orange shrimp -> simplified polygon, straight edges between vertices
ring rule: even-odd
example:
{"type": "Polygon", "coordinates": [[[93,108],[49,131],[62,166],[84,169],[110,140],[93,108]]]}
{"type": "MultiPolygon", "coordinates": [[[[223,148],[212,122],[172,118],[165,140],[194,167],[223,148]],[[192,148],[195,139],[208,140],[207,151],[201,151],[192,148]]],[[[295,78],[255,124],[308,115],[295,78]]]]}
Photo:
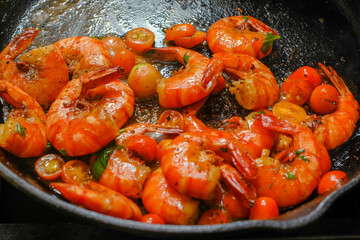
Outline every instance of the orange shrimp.
{"type": "Polygon", "coordinates": [[[79,204],[90,210],[101,213],[107,215],[120,218],[128,219],[140,221],[142,214],[140,209],[134,202],[123,195],[99,184],[94,182],[87,182],[80,184],[73,184],[56,182],[49,185],[54,188],[60,192],[63,197],[74,203],[79,204]]]}
{"type": "Polygon", "coordinates": [[[171,186],[165,178],[160,167],[157,170],[153,172],[146,182],[144,188],[142,199],[144,206],[148,212],[153,213],[158,215],[168,224],[176,224],[183,225],[194,224],[199,215],[199,208],[198,210],[199,201],[180,193],[171,186]]]}
{"type": "Polygon", "coordinates": [[[100,40],[89,37],[81,36],[79,37],[71,37],[59,40],[54,44],[58,47],[68,66],[69,73],[74,77],[78,77],[87,72],[103,68],[112,67],[111,59],[109,51],[105,48],[104,44],[100,40]]]}
{"type": "Polygon", "coordinates": [[[278,203],[279,207],[288,207],[302,202],[307,199],[319,183],[322,173],[322,159],[327,152],[324,152],[322,146],[317,141],[313,132],[309,129],[292,123],[285,120],[281,120],[273,115],[257,114],[255,124],[260,124],[265,128],[281,133],[292,135],[292,147],[295,151],[293,155],[294,157],[285,162],[281,162],[278,160],[264,155],[256,160],[258,168],[258,173],[257,178],[250,180],[256,188],[259,197],[264,196],[271,197],[278,203]]]}
{"type": "Polygon", "coordinates": [[[38,34],[40,30],[32,29],[28,29],[14,38],[10,43],[0,54],[0,78],[6,81],[12,82],[35,99],[46,110],[54,100],[62,88],[66,85],[69,80],[69,78],[66,64],[59,50],[55,45],[51,45],[34,49],[24,54],[20,57],[18,62],[15,62],[15,59],[28,48],[38,34]]]}
{"type": "Polygon", "coordinates": [[[13,107],[9,114],[5,123],[0,125],[0,145],[2,148],[15,155],[22,158],[35,157],[39,156],[44,153],[47,145],[46,131],[45,126],[46,117],[44,112],[40,105],[31,97],[16,86],[9,82],[5,81],[0,81],[0,96],[9,104],[13,107]]]}
{"type": "Polygon", "coordinates": [[[336,72],[332,67],[326,68],[323,64],[319,63],[320,68],[323,70],[336,88],[340,94],[340,96],[335,112],[322,116],[312,116],[307,120],[310,122],[314,122],[315,124],[314,134],[319,142],[325,145],[326,149],[333,149],[339,146],[344,143],[350,138],[354,131],[359,117],[359,105],[358,103],[346,85],[343,80],[336,72]]]}
{"type": "Polygon", "coordinates": [[[179,47],[170,47],[166,48],[158,48],[152,49],[152,57],[154,60],[169,61],[178,61],[186,67],[179,70],[179,71],[169,78],[162,78],[157,85],[157,93],[158,91],[160,105],[167,108],[179,108],[195,102],[209,95],[214,89],[214,88],[225,83],[220,71],[215,74],[204,75],[204,72],[210,60],[210,59],[201,54],[191,50],[179,47]]]}
{"type": "Polygon", "coordinates": [[[255,58],[260,59],[266,56],[271,52],[273,41],[280,38],[278,33],[260,21],[250,16],[230,16],[232,17],[223,18],[211,25],[207,32],[206,39],[209,47],[213,53],[222,52],[229,52],[246,54],[255,58]]]}
{"type": "Polygon", "coordinates": [[[232,162],[246,178],[254,178],[256,175],[256,167],[253,161],[241,148],[238,141],[230,134],[219,130],[208,130],[204,131],[183,133],[174,139],[164,152],[161,161],[162,169],[165,177],[171,185],[181,193],[194,197],[202,199],[210,199],[214,197],[214,190],[220,178],[221,171],[218,166],[223,160],[222,156],[230,158],[232,162]]]}
{"type": "Polygon", "coordinates": [[[107,145],[110,141],[116,137],[120,129],[127,121],[133,112],[134,106],[134,93],[127,85],[117,79],[120,75],[118,66],[114,68],[95,70],[69,82],[62,90],[50,108],[47,114],[47,124],[46,122],[47,135],[50,142],[56,149],[64,151],[70,156],[78,156],[92,153],[97,151],[107,145]]]}
{"type": "Polygon", "coordinates": [[[279,98],[279,87],[273,74],[265,65],[258,60],[250,56],[236,53],[215,53],[206,71],[217,72],[212,68],[224,70],[233,80],[232,86],[228,89],[234,95],[238,103],[246,109],[251,110],[255,110],[272,106],[279,98]]]}
{"type": "Polygon", "coordinates": [[[147,132],[160,132],[178,134],[182,132],[182,131],[176,128],[169,128],[153,124],[133,124],[121,130],[121,132],[115,140],[117,145],[122,147],[115,149],[109,158],[108,165],[100,178],[99,183],[121,193],[130,198],[137,198],[141,197],[143,186],[145,181],[151,173],[151,169],[145,165],[145,162],[133,154],[127,147],[129,141],[135,136],[144,134],[147,132]]]}

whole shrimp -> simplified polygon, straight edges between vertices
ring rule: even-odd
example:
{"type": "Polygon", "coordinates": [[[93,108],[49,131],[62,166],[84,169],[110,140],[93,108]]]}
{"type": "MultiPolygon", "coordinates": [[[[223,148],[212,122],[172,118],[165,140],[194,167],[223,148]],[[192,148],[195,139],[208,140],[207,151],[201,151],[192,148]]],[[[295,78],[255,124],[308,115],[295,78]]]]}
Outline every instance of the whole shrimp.
{"type": "Polygon", "coordinates": [[[179,47],[169,47],[165,48],[158,48],[152,49],[152,57],[154,60],[169,61],[178,61],[186,66],[168,78],[162,78],[157,84],[157,93],[158,91],[160,105],[167,108],[179,108],[195,102],[207,96],[218,86],[224,84],[224,80],[219,70],[215,75],[209,70],[207,75],[203,74],[210,60],[210,59],[201,54],[191,50],[179,47]]]}
{"type": "Polygon", "coordinates": [[[338,103],[334,112],[323,116],[310,116],[307,121],[315,125],[314,129],[314,133],[316,137],[319,142],[325,145],[326,149],[330,150],[335,148],[346,142],[350,138],[354,131],[359,117],[359,105],[358,103],[346,85],[343,80],[336,72],[332,67],[326,68],[323,64],[319,63],[320,68],[323,70],[336,88],[340,94],[340,97],[338,103]]]}
{"type": "Polygon", "coordinates": [[[273,74],[265,65],[258,60],[250,56],[236,53],[215,53],[206,70],[214,73],[220,69],[221,72],[223,70],[229,75],[233,81],[232,86],[228,88],[230,92],[235,95],[237,102],[246,109],[251,110],[255,110],[272,106],[279,98],[279,87],[273,74]]]}
{"type": "Polygon", "coordinates": [[[271,52],[273,41],[280,38],[278,33],[262,22],[250,16],[230,16],[232,17],[223,18],[211,25],[207,32],[206,39],[209,47],[213,53],[222,52],[229,52],[245,54],[255,58],[260,59],[266,56],[271,52]]]}
{"type": "Polygon", "coordinates": [[[101,213],[107,215],[120,218],[128,219],[140,221],[142,214],[140,209],[133,201],[121,194],[95,182],[87,182],[80,184],[72,184],[68,183],[54,182],[49,185],[54,188],[60,192],[63,196],[65,198],[74,203],[79,204],[90,210],[101,213]]]}
{"type": "Polygon", "coordinates": [[[92,153],[101,149],[117,136],[120,129],[127,121],[133,113],[134,105],[134,93],[127,85],[117,79],[120,75],[120,68],[115,67],[113,68],[95,70],[71,81],[62,89],[57,98],[51,106],[47,114],[47,124],[46,122],[47,135],[50,142],[57,150],[65,151],[70,156],[78,156],[92,153]]]}
{"type": "Polygon", "coordinates": [[[258,196],[267,196],[272,198],[278,203],[279,207],[288,207],[302,202],[307,199],[317,186],[323,173],[322,167],[323,159],[327,153],[317,141],[315,136],[310,129],[292,123],[285,120],[281,120],[273,115],[257,114],[255,124],[260,124],[265,128],[280,133],[289,134],[292,138],[292,143],[293,157],[285,162],[282,162],[267,155],[262,156],[256,160],[258,168],[258,173],[256,179],[250,180],[257,190],[258,196]]]}
{"type": "Polygon", "coordinates": [[[152,132],[178,134],[182,132],[182,131],[176,128],[169,128],[153,124],[137,123],[139,124],[133,124],[121,130],[121,132],[115,139],[117,146],[122,146],[119,148],[115,148],[109,158],[107,167],[100,177],[99,183],[125,195],[126,196],[132,198],[137,198],[141,197],[143,186],[145,181],[151,173],[151,169],[145,165],[145,162],[129,150],[127,146],[131,138],[138,135],[142,135],[148,132],[152,132]]]}
{"type": "Polygon", "coordinates": [[[0,78],[6,81],[12,82],[35,99],[46,110],[54,100],[62,88],[66,85],[69,80],[69,78],[66,64],[59,50],[55,45],[51,45],[34,49],[20,56],[31,44],[38,34],[40,30],[32,29],[26,29],[25,31],[11,41],[0,54],[0,78]],[[15,63],[15,59],[19,56],[19,61],[15,63]]]}
{"type": "Polygon", "coordinates": [[[79,36],[77,37],[71,37],[59,40],[54,44],[58,47],[68,66],[69,73],[74,77],[78,77],[87,72],[95,70],[112,66],[110,54],[101,41],[97,39],[89,37],[83,36],[79,36]]]}
{"type": "Polygon", "coordinates": [[[40,105],[30,96],[16,86],[9,82],[0,80],[0,97],[13,107],[10,112],[5,123],[0,125],[0,146],[7,151],[21,158],[37,157],[44,153],[47,145],[46,130],[45,125],[46,117],[44,112],[40,105]]]}
{"type": "Polygon", "coordinates": [[[144,188],[142,199],[144,206],[148,212],[153,213],[158,215],[168,224],[176,224],[183,225],[194,224],[199,215],[199,208],[198,210],[199,201],[194,199],[179,192],[168,183],[163,174],[161,168],[159,168],[152,173],[146,182],[144,188]]]}

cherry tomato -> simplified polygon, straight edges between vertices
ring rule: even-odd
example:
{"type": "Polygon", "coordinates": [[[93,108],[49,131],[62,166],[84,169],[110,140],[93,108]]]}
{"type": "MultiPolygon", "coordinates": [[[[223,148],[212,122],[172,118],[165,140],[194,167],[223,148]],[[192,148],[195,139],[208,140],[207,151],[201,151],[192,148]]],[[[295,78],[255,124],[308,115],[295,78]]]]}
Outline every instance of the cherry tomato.
{"type": "Polygon", "coordinates": [[[330,157],[326,148],[323,144],[319,144],[319,146],[321,150],[321,159],[320,163],[322,171],[322,174],[324,174],[330,171],[331,167],[331,161],[330,157]]]}
{"type": "Polygon", "coordinates": [[[158,120],[157,124],[165,126],[176,127],[177,127],[180,129],[184,129],[184,120],[182,114],[175,110],[167,110],[163,112],[158,119],[158,120]]]}
{"type": "Polygon", "coordinates": [[[117,52],[121,50],[126,48],[126,44],[125,43],[121,38],[113,36],[109,36],[111,37],[107,37],[101,40],[106,49],[109,51],[111,58],[113,58],[116,53],[117,52]]]}
{"type": "Polygon", "coordinates": [[[331,113],[335,110],[338,102],[339,96],[339,94],[335,87],[332,86],[332,85],[326,84],[325,85],[321,85],[315,88],[311,95],[309,103],[312,110],[317,113],[323,115],[331,113]]]}
{"type": "Polygon", "coordinates": [[[220,224],[229,223],[230,221],[229,217],[223,211],[216,209],[211,209],[206,211],[201,215],[201,216],[197,223],[199,225],[220,224]]]}
{"type": "Polygon", "coordinates": [[[303,66],[305,67],[301,67],[294,72],[289,78],[294,79],[301,79],[311,84],[312,88],[313,89],[321,83],[321,79],[319,74],[314,68],[307,66],[303,66]]]}
{"type": "Polygon", "coordinates": [[[157,142],[152,138],[146,135],[139,135],[131,138],[128,143],[128,149],[134,152],[136,155],[149,162],[155,159],[155,158],[157,154],[157,142]]]}
{"type": "Polygon", "coordinates": [[[147,214],[143,216],[140,221],[144,223],[153,224],[165,224],[165,222],[159,215],[155,214],[147,214]]]}
{"type": "Polygon", "coordinates": [[[329,171],[328,173],[324,174],[320,180],[317,191],[318,191],[318,194],[323,194],[327,192],[331,192],[335,190],[346,183],[348,180],[348,178],[345,172],[337,170],[333,170],[335,171],[329,171]]]}
{"type": "Polygon", "coordinates": [[[127,75],[128,74],[130,73],[132,69],[135,65],[135,58],[133,53],[128,49],[123,49],[116,52],[116,53],[112,61],[113,65],[122,67],[124,69],[123,74],[127,75]]]}
{"type": "Polygon", "coordinates": [[[64,159],[60,156],[55,154],[48,154],[38,159],[35,164],[35,170],[40,178],[47,180],[54,180],[60,177],[62,170],[62,168],[65,163],[64,159]]]}
{"type": "Polygon", "coordinates": [[[149,97],[155,94],[156,92],[156,83],[158,79],[162,78],[162,77],[159,71],[152,65],[148,63],[142,63],[144,64],[139,64],[135,65],[131,71],[127,80],[127,82],[130,87],[138,98],[144,98],[149,97]]]}
{"type": "Polygon", "coordinates": [[[90,167],[85,163],[79,160],[72,160],[67,162],[63,165],[61,176],[62,180],[62,181],[66,183],[79,184],[85,182],[87,182],[93,180],[92,173],[91,175],[90,167]]]}
{"type": "Polygon", "coordinates": [[[130,30],[127,34],[125,41],[126,44],[130,49],[139,54],[142,54],[148,50],[153,46],[155,40],[155,36],[153,32],[145,28],[140,27],[142,28],[137,28],[130,30]]]}
{"type": "Polygon", "coordinates": [[[305,121],[307,117],[307,113],[306,112],[302,107],[290,102],[282,101],[277,103],[272,107],[272,111],[274,115],[282,119],[285,119],[292,122],[300,124],[301,122],[305,121]]]}
{"type": "Polygon", "coordinates": [[[164,153],[164,152],[171,143],[173,141],[170,139],[165,139],[161,141],[160,141],[158,145],[157,152],[156,160],[159,162],[161,162],[161,159],[164,153]]]}
{"type": "Polygon", "coordinates": [[[191,36],[195,34],[196,30],[194,26],[190,24],[177,24],[175,25],[174,25],[167,30],[166,29],[165,39],[168,41],[173,41],[173,40],[185,37],[187,37],[191,36]]]}
{"type": "Polygon", "coordinates": [[[174,39],[174,43],[178,46],[186,48],[192,48],[202,43],[205,39],[206,33],[201,31],[196,31],[195,34],[190,36],[176,39],[174,39]]]}
{"type": "Polygon", "coordinates": [[[281,93],[282,97],[281,97],[283,101],[287,101],[296,104],[300,106],[304,104],[309,98],[313,89],[311,84],[309,82],[302,80],[304,79],[299,79],[287,78],[281,87],[281,93]]]}
{"type": "Polygon", "coordinates": [[[278,206],[275,200],[269,197],[259,197],[259,198],[255,200],[254,204],[250,211],[250,215],[249,219],[252,220],[265,220],[273,218],[279,215],[279,211],[278,206]]]}

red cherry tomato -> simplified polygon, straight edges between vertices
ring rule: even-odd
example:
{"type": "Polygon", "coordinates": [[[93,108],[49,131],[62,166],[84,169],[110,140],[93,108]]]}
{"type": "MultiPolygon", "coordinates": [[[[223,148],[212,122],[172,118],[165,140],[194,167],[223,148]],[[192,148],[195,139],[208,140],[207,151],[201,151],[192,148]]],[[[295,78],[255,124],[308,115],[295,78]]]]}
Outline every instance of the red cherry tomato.
{"type": "Polygon", "coordinates": [[[153,224],[165,224],[165,222],[159,215],[155,214],[147,214],[143,216],[140,221],[144,223],[153,224]]]}
{"type": "Polygon", "coordinates": [[[60,156],[55,154],[48,154],[38,159],[35,164],[35,170],[40,178],[47,180],[54,180],[60,177],[62,170],[62,168],[65,163],[64,159],[60,156]]]}
{"type": "Polygon", "coordinates": [[[196,30],[194,26],[190,24],[178,24],[174,25],[167,30],[166,29],[165,39],[168,41],[172,41],[180,38],[187,37],[191,36],[195,34],[196,30]]]}
{"type": "Polygon", "coordinates": [[[121,50],[126,48],[126,44],[125,43],[121,38],[113,36],[109,36],[111,37],[107,37],[101,40],[106,49],[109,51],[111,58],[113,58],[116,53],[117,52],[121,50]]]}
{"type": "Polygon", "coordinates": [[[130,87],[134,92],[136,97],[141,98],[145,98],[150,97],[156,94],[157,81],[162,78],[162,76],[158,70],[152,65],[149,63],[141,63],[143,64],[138,64],[134,66],[129,75],[127,82],[130,87]]]}
{"type": "Polygon", "coordinates": [[[313,89],[321,83],[321,79],[319,74],[314,68],[307,66],[303,66],[305,67],[301,67],[294,72],[289,78],[296,79],[302,79],[305,81],[306,81],[311,84],[312,88],[313,89]]]}
{"type": "Polygon", "coordinates": [[[157,142],[152,138],[146,135],[139,135],[131,138],[128,143],[128,149],[134,152],[136,155],[149,162],[155,159],[155,158],[157,154],[157,142]]]}
{"type": "Polygon", "coordinates": [[[201,215],[201,216],[197,223],[199,225],[220,224],[229,223],[230,221],[229,217],[222,211],[217,209],[211,209],[206,211],[201,215]]]}
{"type": "Polygon", "coordinates": [[[66,183],[79,184],[85,182],[87,182],[93,180],[93,177],[91,173],[90,168],[87,164],[79,160],[72,160],[65,163],[62,169],[61,177],[62,181],[66,183]]]}
{"type": "Polygon", "coordinates": [[[174,43],[178,46],[186,48],[192,48],[202,43],[205,39],[206,33],[201,31],[196,31],[195,34],[190,36],[176,39],[174,39],[174,43]]]}
{"type": "Polygon", "coordinates": [[[124,69],[123,74],[129,74],[134,66],[135,66],[135,58],[133,53],[128,49],[123,49],[116,52],[116,53],[112,61],[113,65],[122,67],[124,69]]]}
{"type": "Polygon", "coordinates": [[[273,218],[279,215],[279,211],[278,206],[275,200],[269,197],[259,197],[255,202],[253,206],[250,211],[250,215],[249,219],[252,220],[265,220],[273,218]]]}
{"type": "Polygon", "coordinates": [[[326,84],[325,85],[321,85],[315,88],[311,95],[309,103],[312,110],[317,113],[323,115],[331,113],[335,111],[339,98],[339,94],[335,87],[331,86],[333,85],[326,84]]]}
{"type": "Polygon", "coordinates": [[[335,190],[339,187],[345,184],[348,180],[348,178],[345,172],[337,170],[333,170],[335,171],[331,171],[323,175],[318,186],[318,194],[323,194],[327,192],[330,192],[335,190]]]}
{"type": "Polygon", "coordinates": [[[182,114],[175,110],[167,110],[163,112],[158,119],[158,120],[157,124],[165,126],[177,127],[180,129],[184,129],[184,120],[182,114]]]}
{"type": "Polygon", "coordinates": [[[142,54],[148,50],[153,46],[155,40],[155,36],[153,32],[145,28],[140,27],[142,28],[137,28],[130,30],[127,34],[125,41],[126,44],[130,49],[139,54],[142,54]]]}

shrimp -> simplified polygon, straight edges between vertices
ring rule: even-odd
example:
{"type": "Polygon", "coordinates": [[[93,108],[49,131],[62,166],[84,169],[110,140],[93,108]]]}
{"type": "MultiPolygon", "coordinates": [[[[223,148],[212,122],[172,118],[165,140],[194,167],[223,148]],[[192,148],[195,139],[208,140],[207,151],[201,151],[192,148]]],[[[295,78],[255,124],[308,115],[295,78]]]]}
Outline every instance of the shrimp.
{"type": "Polygon", "coordinates": [[[62,90],[50,108],[47,114],[47,124],[46,122],[47,135],[50,142],[57,150],[65,151],[70,156],[79,156],[96,152],[105,146],[118,135],[120,128],[125,124],[132,114],[134,109],[134,93],[127,85],[116,79],[121,75],[119,66],[112,68],[95,70],[69,82],[62,90]]]}
{"type": "Polygon", "coordinates": [[[215,75],[209,70],[209,74],[204,75],[204,72],[210,60],[210,59],[201,54],[191,50],[179,47],[170,47],[166,48],[156,48],[152,50],[152,57],[154,60],[169,61],[178,61],[186,66],[172,76],[168,78],[161,78],[157,85],[157,91],[159,98],[160,105],[167,108],[179,108],[195,102],[209,95],[218,85],[218,82],[221,86],[225,82],[219,70],[215,75]]]}
{"type": "Polygon", "coordinates": [[[216,129],[203,131],[183,133],[174,139],[166,149],[163,154],[161,161],[161,166],[165,177],[171,185],[181,193],[197,198],[204,199],[212,199],[214,196],[214,190],[220,178],[221,172],[218,166],[222,163],[224,157],[228,157],[240,172],[247,178],[254,178],[256,175],[256,167],[253,161],[241,148],[238,141],[230,134],[216,129]]]}
{"type": "Polygon", "coordinates": [[[139,124],[133,124],[121,130],[119,135],[115,139],[117,146],[121,146],[120,148],[116,148],[110,156],[107,167],[100,177],[99,183],[121,193],[130,198],[137,198],[141,197],[143,186],[145,181],[151,173],[151,169],[145,165],[145,162],[131,152],[127,147],[129,140],[135,136],[144,134],[147,132],[161,132],[175,134],[181,133],[182,131],[176,128],[165,127],[153,124],[139,124]]]}
{"type": "Polygon", "coordinates": [[[229,87],[229,91],[234,94],[238,103],[246,109],[251,110],[255,110],[272,106],[279,98],[279,87],[272,72],[262,63],[253,57],[242,54],[234,53],[215,53],[206,71],[215,72],[217,71],[212,68],[224,70],[233,80],[233,86],[229,87]]]}
{"type": "Polygon", "coordinates": [[[46,117],[44,112],[40,105],[30,96],[15,85],[9,82],[0,80],[0,96],[9,104],[13,107],[9,114],[5,123],[0,125],[0,146],[7,151],[21,158],[36,157],[44,153],[47,145],[46,130],[45,125],[46,117]]]}
{"type": "Polygon", "coordinates": [[[80,76],[87,72],[103,68],[111,67],[112,66],[110,54],[101,41],[97,39],[83,36],[77,37],[71,37],[59,40],[55,44],[59,49],[67,64],[69,73],[75,78],[80,76]]]}
{"type": "Polygon", "coordinates": [[[333,84],[337,89],[340,94],[340,96],[335,112],[322,116],[310,116],[307,122],[312,122],[315,126],[314,133],[318,141],[319,142],[325,145],[326,149],[330,150],[335,148],[346,142],[350,138],[354,131],[359,117],[359,105],[349,89],[346,85],[343,80],[336,72],[332,67],[326,68],[323,64],[319,63],[320,68],[324,71],[333,84]]]}
{"type": "Polygon", "coordinates": [[[263,155],[256,160],[258,168],[258,173],[256,178],[250,180],[257,190],[258,197],[264,196],[271,197],[278,203],[279,207],[288,207],[302,202],[307,199],[317,186],[323,173],[322,168],[323,157],[327,154],[322,147],[317,141],[315,136],[310,129],[292,123],[285,120],[281,120],[273,115],[257,114],[255,124],[260,124],[265,128],[274,131],[292,136],[292,148],[294,151],[293,158],[285,162],[280,162],[279,160],[272,158],[267,155],[263,155]]]}
{"type": "Polygon", "coordinates": [[[67,83],[69,79],[67,68],[65,61],[60,53],[59,49],[55,45],[51,45],[34,49],[20,56],[19,61],[15,62],[16,58],[27,49],[39,33],[39,30],[33,29],[28,29],[14,38],[10,43],[0,54],[0,78],[13,83],[35,99],[44,109],[48,109],[51,103],[53,102],[60,91],[67,83]]]}
{"type": "Polygon", "coordinates": [[[148,212],[153,213],[158,215],[168,224],[176,224],[183,225],[194,224],[199,215],[199,208],[198,210],[199,201],[194,199],[179,192],[172,187],[165,178],[162,172],[162,168],[159,168],[153,172],[146,182],[144,188],[142,199],[145,208],[148,212]]]}
{"type": "Polygon", "coordinates": [[[209,47],[213,53],[224,52],[228,52],[245,54],[255,58],[260,59],[266,56],[271,52],[273,41],[280,38],[278,33],[260,21],[250,16],[230,16],[232,17],[223,18],[211,25],[207,32],[206,39],[209,47]]]}
{"type": "Polygon", "coordinates": [[[101,213],[107,215],[120,218],[128,219],[140,221],[142,214],[140,209],[134,202],[123,195],[106,187],[94,182],[87,182],[80,184],[75,184],[56,182],[49,185],[54,188],[60,192],[65,198],[74,203],[79,204],[90,210],[101,213]]]}

